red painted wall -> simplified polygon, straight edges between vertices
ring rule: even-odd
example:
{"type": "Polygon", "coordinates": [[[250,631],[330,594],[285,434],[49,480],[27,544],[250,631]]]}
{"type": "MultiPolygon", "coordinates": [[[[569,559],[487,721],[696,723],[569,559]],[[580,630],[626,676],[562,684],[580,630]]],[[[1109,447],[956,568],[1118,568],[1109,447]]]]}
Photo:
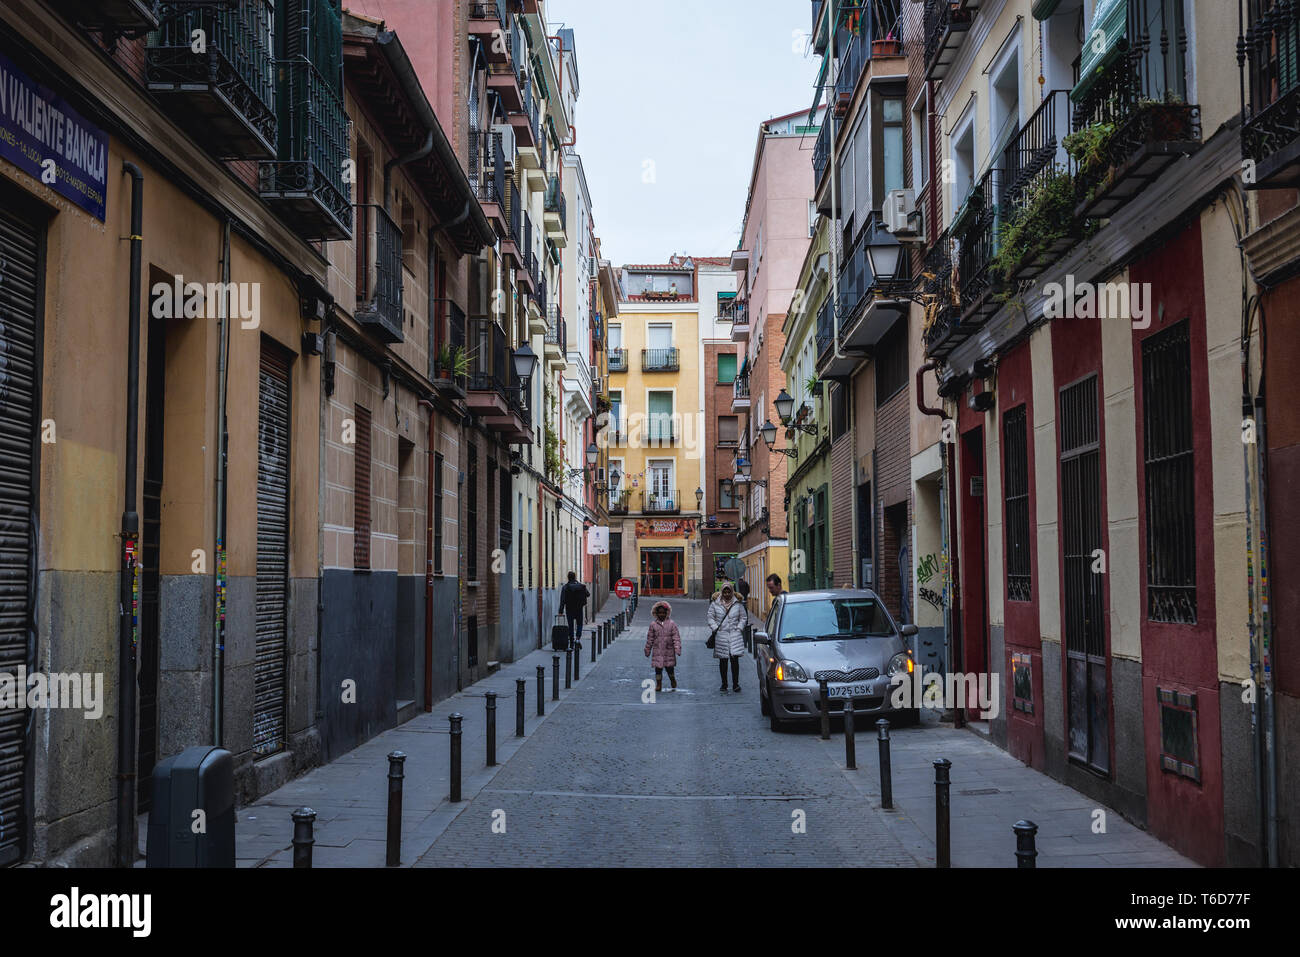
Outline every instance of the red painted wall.
{"type": "MultiPolygon", "coordinates": [[[[957,499],[962,532],[960,569],[961,591],[962,660],[957,670],[966,673],[982,673],[988,670],[985,649],[987,638],[987,541],[985,499],[971,495],[971,478],[986,476],[988,466],[984,459],[985,438],[983,432],[986,416],[970,409],[966,401],[970,393],[969,388],[960,398],[958,405],[959,457],[959,481],[957,499]]],[[[967,720],[980,720],[976,702],[970,701],[967,708],[967,720]]]]}
{"type": "MultiPolygon", "coordinates": [[[[999,446],[1003,460],[996,464],[1002,477],[1004,542],[1006,525],[1005,498],[1007,483],[1005,464],[1004,418],[1006,413],[1023,405],[1026,413],[1026,431],[1029,503],[1029,534],[1031,578],[1031,601],[1004,601],[1004,657],[1002,662],[1004,711],[1007,716],[1008,750],[1016,757],[1040,771],[1044,766],[1043,697],[1039,597],[1041,585],[1038,577],[1034,443],[1032,388],[1033,379],[1029,342],[1025,341],[1000,359],[997,378],[999,446]],[[1031,674],[1034,711],[1029,714],[1014,709],[1012,656],[1017,653],[1028,653],[1032,655],[1031,674]]],[[[1010,596],[1007,584],[1008,564],[1004,556],[1003,571],[1003,595],[1010,596]]]]}
{"type": "MultiPolygon", "coordinates": [[[[1196,625],[1146,621],[1147,595],[1146,574],[1141,573],[1143,706],[1148,790],[1148,825],[1154,834],[1205,865],[1223,864],[1222,776],[1215,608],[1212,447],[1209,427],[1197,427],[1193,432],[1197,608],[1196,625]],[[1160,768],[1160,713],[1156,687],[1197,694],[1198,742],[1202,781],[1198,783],[1160,768]]],[[[1210,420],[1201,229],[1197,222],[1130,269],[1132,283],[1152,283],[1154,315],[1150,329],[1133,331],[1133,353],[1136,408],[1136,473],[1134,477],[1139,493],[1139,554],[1136,568],[1145,570],[1147,534],[1146,511],[1141,343],[1147,338],[1185,319],[1190,321],[1191,394],[1193,422],[1207,426],[1210,420]]]]}

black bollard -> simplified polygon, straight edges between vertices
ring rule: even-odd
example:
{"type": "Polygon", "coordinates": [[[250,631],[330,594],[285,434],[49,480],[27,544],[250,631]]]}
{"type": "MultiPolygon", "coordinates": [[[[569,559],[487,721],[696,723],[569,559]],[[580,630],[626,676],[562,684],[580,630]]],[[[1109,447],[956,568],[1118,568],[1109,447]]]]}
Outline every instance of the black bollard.
{"type": "Polygon", "coordinates": [[[856,770],[856,748],[854,722],[854,714],[852,697],[845,699],[845,705],[843,714],[846,758],[846,768],[850,770],[856,770]]]}
{"type": "MultiPolygon", "coordinates": [[[[559,665],[560,657],[557,653],[553,655],[552,680],[552,701],[559,701],[559,665]]],[[[570,652],[566,649],[566,688],[568,685],[568,680],[569,660],[570,652]]]]}
{"type": "Polygon", "coordinates": [[[951,868],[950,832],[950,776],[951,762],[946,759],[938,759],[933,762],[935,770],[936,814],[936,836],[937,868],[951,868]]]}
{"type": "Polygon", "coordinates": [[[820,699],[821,723],[821,740],[830,740],[830,725],[828,679],[818,679],[820,699]]]}
{"type": "Polygon", "coordinates": [[[540,717],[545,715],[545,701],[544,697],[545,683],[545,670],[543,665],[537,667],[537,715],[540,717]]]}
{"type": "Polygon", "coordinates": [[[402,802],[405,754],[399,750],[388,754],[389,765],[388,780],[387,852],[386,867],[396,867],[400,866],[402,802]]]}
{"type": "Polygon", "coordinates": [[[520,678],[516,680],[516,737],[523,737],[525,734],[525,713],[526,679],[520,678]]]}
{"type": "Polygon", "coordinates": [[[493,691],[487,691],[485,695],[486,703],[486,766],[491,767],[496,766],[496,743],[497,693],[493,691]]]}
{"type": "Polygon", "coordinates": [[[596,635],[594,631],[591,638],[591,663],[594,664],[597,659],[598,644],[596,635]]]}
{"type": "Polygon", "coordinates": [[[880,770],[881,802],[882,809],[892,809],[892,773],[890,753],[889,732],[890,724],[887,719],[881,718],[875,723],[878,729],[880,770]]]}
{"type": "Polygon", "coordinates": [[[582,646],[580,641],[575,643],[573,658],[573,681],[579,680],[580,674],[580,669],[582,646]]]}
{"type": "Polygon", "coordinates": [[[294,823],[294,827],[292,843],[293,847],[293,868],[312,868],[313,864],[312,860],[314,840],[313,827],[317,812],[307,807],[302,807],[292,812],[291,816],[294,823]]]}
{"type": "Polygon", "coordinates": [[[1027,820],[1022,820],[1013,826],[1013,831],[1016,836],[1017,850],[1016,848],[1017,866],[1021,869],[1036,869],[1036,861],[1037,853],[1035,843],[1037,825],[1027,820]]]}
{"type": "Polygon", "coordinates": [[[463,716],[459,713],[454,713],[449,716],[450,728],[450,795],[449,799],[451,803],[458,803],[462,800],[461,789],[461,768],[462,758],[463,716]]]}

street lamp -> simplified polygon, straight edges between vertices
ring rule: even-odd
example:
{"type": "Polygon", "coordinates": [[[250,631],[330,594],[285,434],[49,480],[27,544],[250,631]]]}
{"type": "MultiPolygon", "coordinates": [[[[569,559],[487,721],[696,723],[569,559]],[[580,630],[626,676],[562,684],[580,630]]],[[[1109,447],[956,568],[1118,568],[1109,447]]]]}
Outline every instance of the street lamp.
{"type": "Polygon", "coordinates": [[[704,496],[704,492],[702,488],[697,487],[695,494],[697,501],[697,507],[702,507],[702,501],[704,496]]]}
{"type": "Polygon", "coordinates": [[[769,419],[760,430],[763,439],[769,450],[772,452],[784,455],[791,458],[798,458],[798,451],[791,449],[778,449],[774,448],[777,430],[776,426],[769,419]]]}
{"type": "Polygon", "coordinates": [[[586,451],[586,460],[589,466],[595,466],[599,457],[599,451],[595,443],[591,442],[586,451]]]}
{"type": "Polygon", "coordinates": [[[903,246],[884,228],[882,223],[877,223],[874,228],[874,242],[866,245],[866,253],[873,276],[872,284],[877,287],[897,280],[902,257],[903,246]]]}
{"type": "Polygon", "coordinates": [[[741,459],[738,468],[739,473],[748,481],[749,478],[752,473],[752,463],[747,459],[741,459]]]}
{"type": "MultiPolygon", "coordinates": [[[[792,421],[793,415],[794,399],[783,389],[774,402],[779,419],[784,427],[798,430],[806,434],[817,435],[817,429],[815,425],[800,424],[792,421]]],[[[771,449],[772,441],[767,440],[765,435],[765,439],[771,449]]],[[[773,425],[773,435],[776,430],[773,425]]]]}
{"type": "Polygon", "coordinates": [[[526,342],[517,349],[513,351],[512,358],[516,375],[521,381],[531,379],[538,361],[537,355],[526,342]]]}

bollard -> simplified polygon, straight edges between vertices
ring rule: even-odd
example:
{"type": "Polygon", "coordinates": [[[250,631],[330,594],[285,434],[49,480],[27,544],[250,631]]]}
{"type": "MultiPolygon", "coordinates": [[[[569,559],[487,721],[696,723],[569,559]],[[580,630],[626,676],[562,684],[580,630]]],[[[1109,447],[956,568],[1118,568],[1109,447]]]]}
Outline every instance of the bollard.
{"type": "Polygon", "coordinates": [[[882,809],[892,809],[892,773],[890,753],[889,732],[890,724],[888,720],[882,718],[875,723],[878,729],[879,743],[881,805],[882,809]]]}
{"type": "Polygon", "coordinates": [[[537,715],[540,717],[545,715],[545,702],[544,698],[545,682],[545,670],[543,665],[537,667],[537,715]]]}
{"type": "Polygon", "coordinates": [[[595,665],[597,658],[597,653],[598,645],[596,633],[593,632],[591,640],[591,663],[595,665]]]}
{"type": "Polygon", "coordinates": [[[400,866],[402,803],[405,754],[399,750],[388,754],[389,765],[388,782],[387,852],[386,867],[396,867],[400,866]]]}
{"type": "Polygon", "coordinates": [[[845,740],[846,768],[850,770],[856,770],[856,749],[853,702],[851,697],[846,699],[843,715],[845,740]]]}
{"type": "Polygon", "coordinates": [[[525,717],[526,679],[520,678],[516,680],[516,737],[523,737],[525,734],[525,717]]]}
{"type": "Polygon", "coordinates": [[[462,800],[461,791],[461,765],[463,728],[462,730],[463,716],[459,713],[454,713],[449,716],[450,728],[450,793],[449,802],[458,803],[462,800]]]}
{"type": "Polygon", "coordinates": [[[821,740],[830,740],[829,692],[827,679],[822,678],[818,679],[820,698],[821,724],[821,740]]]}
{"type": "Polygon", "coordinates": [[[936,836],[937,868],[950,868],[950,824],[949,815],[950,794],[949,796],[951,762],[946,759],[938,759],[933,762],[935,770],[936,814],[936,836]]]}
{"type": "Polygon", "coordinates": [[[1022,820],[1013,826],[1017,844],[1016,855],[1019,869],[1036,869],[1036,859],[1037,855],[1035,841],[1037,825],[1030,821],[1022,820]]]}
{"type": "Polygon", "coordinates": [[[580,669],[582,646],[580,641],[575,643],[573,658],[573,681],[579,680],[580,674],[580,669]]]}
{"type": "MultiPolygon", "coordinates": [[[[560,658],[558,654],[553,654],[552,681],[552,701],[559,701],[559,664],[560,658]]],[[[566,688],[568,679],[568,662],[569,652],[566,650],[566,688]]]]}
{"type": "Polygon", "coordinates": [[[485,693],[486,705],[486,767],[492,767],[496,765],[496,741],[497,693],[489,690],[485,693]]]}
{"type": "Polygon", "coordinates": [[[313,832],[313,824],[316,817],[316,812],[308,807],[302,807],[292,812],[291,816],[294,823],[294,827],[292,843],[293,847],[293,868],[312,868],[312,857],[314,841],[313,832]]]}

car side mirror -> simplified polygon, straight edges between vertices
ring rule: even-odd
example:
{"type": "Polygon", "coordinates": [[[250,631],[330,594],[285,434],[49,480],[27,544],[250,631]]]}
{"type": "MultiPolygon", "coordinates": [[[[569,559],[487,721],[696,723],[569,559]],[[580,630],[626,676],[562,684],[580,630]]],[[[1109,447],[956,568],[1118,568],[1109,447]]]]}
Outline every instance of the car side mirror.
{"type": "Polygon", "coordinates": [[[762,631],[756,631],[753,635],[753,640],[755,644],[770,644],[771,642],[767,633],[762,631]]]}
{"type": "Polygon", "coordinates": [[[909,637],[917,635],[919,630],[915,624],[904,624],[900,630],[900,634],[904,637],[909,637]]]}

